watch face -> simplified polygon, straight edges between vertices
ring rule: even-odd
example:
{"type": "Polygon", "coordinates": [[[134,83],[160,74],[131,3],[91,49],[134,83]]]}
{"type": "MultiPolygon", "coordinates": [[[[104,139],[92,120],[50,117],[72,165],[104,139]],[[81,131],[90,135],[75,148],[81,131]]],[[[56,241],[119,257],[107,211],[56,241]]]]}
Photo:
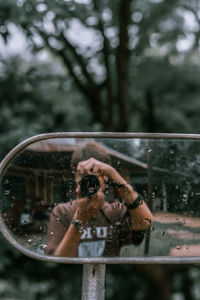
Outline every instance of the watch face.
{"type": "Polygon", "coordinates": [[[82,221],[78,220],[73,221],[75,222],[75,226],[77,226],[77,227],[81,225],[81,222],[82,221]]]}
{"type": "Polygon", "coordinates": [[[82,220],[74,219],[73,218],[72,223],[79,232],[83,232],[84,230],[84,228],[81,221],[82,220]]]}

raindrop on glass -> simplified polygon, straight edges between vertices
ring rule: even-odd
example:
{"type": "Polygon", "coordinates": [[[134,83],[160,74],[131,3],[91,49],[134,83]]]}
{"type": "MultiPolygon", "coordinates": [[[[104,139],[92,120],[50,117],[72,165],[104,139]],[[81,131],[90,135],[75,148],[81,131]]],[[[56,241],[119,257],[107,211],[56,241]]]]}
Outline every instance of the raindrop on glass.
{"type": "Polygon", "coordinates": [[[45,250],[43,249],[47,248],[47,245],[41,245],[39,246],[40,250],[45,250]]]}
{"type": "Polygon", "coordinates": [[[27,240],[28,244],[32,245],[31,244],[33,243],[33,239],[29,239],[27,240]]]}
{"type": "Polygon", "coordinates": [[[170,154],[174,154],[176,152],[172,149],[170,149],[169,152],[170,154]]]}
{"type": "Polygon", "coordinates": [[[9,195],[10,194],[10,190],[5,190],[4,193],[4,195],[9,195]]]}
{"type": "Polygon", "coordinates": [[[150,219],[146,219],[144,220],[148,223],[146,224],[151,224],[151,220],[150,219]]]}

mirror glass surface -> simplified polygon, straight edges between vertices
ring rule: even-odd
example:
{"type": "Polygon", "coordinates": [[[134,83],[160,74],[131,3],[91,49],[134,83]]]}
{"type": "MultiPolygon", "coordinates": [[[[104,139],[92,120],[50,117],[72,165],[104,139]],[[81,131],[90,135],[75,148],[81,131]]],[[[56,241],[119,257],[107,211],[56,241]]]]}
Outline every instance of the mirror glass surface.
{"type": "Polygon", "coordinates": [[[188,139],[173,139],[105,138],[53,138],[34,142],[18,153],[8,164],[2,176],[0,183],[0,204],[2,218],[12,234],[20,244],[36,253],[44,255],[52,255],[86,257],[101,257],[170,256],[198,256],[200,248],[200,141],[188,139]],[[93,175],[98,178],[99,185],[85,179],[86,183],[81,182],[86,175],[93,175]],[[102,152],[100,156],[90,147],[99,144],[102,152]],[[131,204],[130,194],[137,203],[135,208],[127,208],[127,204],[131,204]],[[98,201],[98,208],[93,204],[98,201]],[[72,156],[75,157],[72,165],[72,156]],[[105,156],[105,161],[100,160],[105,156]]]}

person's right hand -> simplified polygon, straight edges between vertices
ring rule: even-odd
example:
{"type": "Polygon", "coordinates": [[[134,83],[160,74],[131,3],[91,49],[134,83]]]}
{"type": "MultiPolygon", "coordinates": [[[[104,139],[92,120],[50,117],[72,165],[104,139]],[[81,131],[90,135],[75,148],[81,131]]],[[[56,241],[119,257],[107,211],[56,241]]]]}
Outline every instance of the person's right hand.
{"type": "Polygon", "coordinates": [[[104,200],[104,195],[101,189],[99,189],[98,192],[90,197],[78,197],[78,205],[76,213],[74,217],[80,220],[84,223],[85,223],[100,209],[103,204],[104,200]]]}

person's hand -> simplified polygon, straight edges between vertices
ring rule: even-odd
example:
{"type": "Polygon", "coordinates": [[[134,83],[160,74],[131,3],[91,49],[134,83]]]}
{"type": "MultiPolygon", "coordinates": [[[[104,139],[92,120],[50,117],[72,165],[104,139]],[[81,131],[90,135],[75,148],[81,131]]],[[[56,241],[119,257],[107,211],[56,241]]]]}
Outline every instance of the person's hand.
{"type": "Polygon", "coordinates": [[[93,195],[90,197],[79,197],[80,196],[80,192],[78,192],[78,206],[77,210],[74,217],[80,220],[84,223],[85,223],[100,209],[103,204],[104,200],[104,195],[101,188],[100,188],[97,193],[93,195]]]}
{"type": "Polygon", "coordinates": [[[76,213],[75,218],[77,218],[84,222],[85,222],[98,211],[103,204],[104,200],[104,175],[106,175],[107,176],[109,172],[112,167],[108,165],[93,158],[78,163],[77,167],[76,174],[77,189],[76,189],[78,204],[78,208],[76,213]],[[81,193],[80,184],[82,179],[84,175],[89,175],[91,174],[96,175],[99,181],[100,185],[99,191],[90,197],[82,197],[81,193]]]}
{"type": "Polygon", "coordinates": [[[79,175],[92,174],[96,175],[97,176],[107,176],[111,177],[112,173],[115,171],[113,167],[103,162],[97,160],[93,158],[90,158],[90,159],[78,163],[77,168],[77,172],[79,175]]]}

